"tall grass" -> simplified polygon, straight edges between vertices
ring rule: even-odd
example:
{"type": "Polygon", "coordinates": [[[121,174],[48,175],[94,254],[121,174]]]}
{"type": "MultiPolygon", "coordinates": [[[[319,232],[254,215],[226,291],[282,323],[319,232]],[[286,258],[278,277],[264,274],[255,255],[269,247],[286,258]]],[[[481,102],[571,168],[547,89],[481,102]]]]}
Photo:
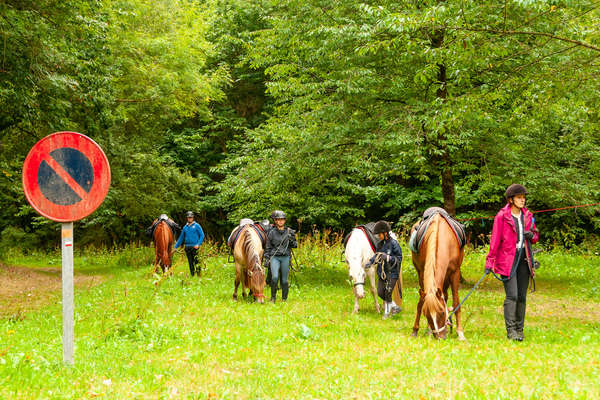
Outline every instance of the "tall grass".
{"type": "MultiPolygon", "coordinates": [[[[251,301],[232,301],[234,270],[223,248],[214,243],[202,248],[206,268],[201,278],[190,278],[183,254],[175,255],[175,275],[158,281],[149,271],[154,249],[132,245],[118,250],[81,250],[74,263],[83,273],[101,275],[107,279],[101,285],[79,289],[76,294],[76,366],[65,368],[61,362],[61,304],[52,304],[26,314],[22,320],[0,319],[0,398],[45,399],[82,398],[121,399],[125,398],[250,399],[401,398],[452,399],[599,398],[600,304],[596,295],[600,280],[600,258],[556,252],[542,254],[536,293],[529,294],[525,333],[526,339],[522,344],[505,340],[502,312],[503,290],[501,284],[489,277],[464,305],[463,318],[467,343],[458,342],[453,334],[447,341],[437,341],[428,336],[423,322],[418,339],[410,339],[418,293],[416,277],[405,246],[403,268],[405,288],[404,312],[386,322],[374,312],[372,299],[361,300],[361,314],[352,316],[353,297],[346,266],[341,260],[341,239],[328,232],[301,237],[296,254],[299,267],[287,303],[259,305],[251,301]]],[[[9,252],[3,261],[37,268],[52,266],[58,254],[21,255],[9,252]]],[[[482,275],[485,250],[469,250],[462,269],[468,282],[473,282],[482,275]]],[[[472,285],[467,283],[461,290],[463,297],[472,285]]]]}

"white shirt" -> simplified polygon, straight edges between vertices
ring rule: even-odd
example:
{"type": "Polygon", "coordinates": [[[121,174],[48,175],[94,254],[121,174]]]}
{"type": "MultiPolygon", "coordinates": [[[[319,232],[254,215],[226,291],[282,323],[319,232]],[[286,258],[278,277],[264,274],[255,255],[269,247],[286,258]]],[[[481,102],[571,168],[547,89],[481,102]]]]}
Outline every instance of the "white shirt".
{"type": "Polygon", "coordinates": [[[517,238],[516,249],[518,250],[523,248],[524,246],[524,230],[522,218],[523,216],[521,211],[518,216],[511,213],[512,217],[513,217],[513,221],[515,221],[517,230],[517,238]]]}

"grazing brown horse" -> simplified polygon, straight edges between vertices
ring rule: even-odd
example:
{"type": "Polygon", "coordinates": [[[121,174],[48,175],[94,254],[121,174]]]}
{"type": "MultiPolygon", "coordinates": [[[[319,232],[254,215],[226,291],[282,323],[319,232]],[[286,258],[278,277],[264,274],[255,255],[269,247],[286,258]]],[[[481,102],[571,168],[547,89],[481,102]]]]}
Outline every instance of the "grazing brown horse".
{"type": "Polygon", "coordinates": [[[172,231],[168,224],[163,220],[156,226],[153,234],[153,238],[155,245],[155,252],[154,271],[156,274],[159,264],[163,273],[172,273],[171,268],[172,247],[174,243],[174,239],[172,231]]]}
{"type": "Polygon", "coordinates": [[[255,298],[260,304],[264,303],[265,274],[261,264],[262,257],[264,252],[261,240],[258,234],[251,224],[244,226],[239,234],[234,246],[233,252],[236,269],[235,285],[232,299],[237,300],[237,292],[239,284],[242,283],[242,297],[246,297],[246,288],[248,287],[255,298]]]}
{"type": "MultiPolygon", "coordinates": [[[[435,337],[445,339],[447,335],[448,310],[447,305],[449,285],[452,287],[453,309],[459,305],[459,295],[458,291],[460,278],[460,269],[464,256],[464,251],[460,246],[457,238],[449,224],[440,214],[435,214],[432,218],[418,253],[412,252],[413,264],[419,276],[420,294],[420,299],[418,303],[415,323],[413,327],[412,337],[416,337],[418,333],[421,311],[427,319],[429,326],[435,337]]],[[[457,332],[459,340],[465,340],[460,318],[460,307],[456,313],[457,332]]],[[[411,232],[415,230],[418,223],[411,228],[411,232]]]]}

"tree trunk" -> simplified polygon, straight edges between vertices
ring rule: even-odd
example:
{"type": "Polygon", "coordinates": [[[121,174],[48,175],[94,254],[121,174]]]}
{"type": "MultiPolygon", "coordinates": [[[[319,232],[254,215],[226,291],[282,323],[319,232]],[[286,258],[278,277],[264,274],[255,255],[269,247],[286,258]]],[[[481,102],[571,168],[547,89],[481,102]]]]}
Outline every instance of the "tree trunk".
{"type": "Polygon", "coordinates": [[[446,154],[444,157],[444,163],[442,167],[441,182],[443,198],[443,206],[446,211],[452,216],[456,216],[455,201],[455,194],[454,185],[451,162],[446,154]]]}
{"type": "MultiPolygon", "coordinates": [[[[455,205],[455,194],[453,176],[452,172],[453,168],[453,164],[449,154],[448,148],[446,142],[446,138],[444,134],[438,135],[439,145],[443,153],[440,161],[442,193],[443,197],[443,207],[451,216],[455,216],[456,212],[455,205]]],[[[436,93],[437,97],[445,101],[447,97],[447,72],[445,64],[441,63],[438,66],[438,72],[437,77],[439,86],[436,93]]],[[[438,48],[442,46],[444,38],[444,30],[437,30],[433,33],[431,42],[434,48],[438,48]]]]}

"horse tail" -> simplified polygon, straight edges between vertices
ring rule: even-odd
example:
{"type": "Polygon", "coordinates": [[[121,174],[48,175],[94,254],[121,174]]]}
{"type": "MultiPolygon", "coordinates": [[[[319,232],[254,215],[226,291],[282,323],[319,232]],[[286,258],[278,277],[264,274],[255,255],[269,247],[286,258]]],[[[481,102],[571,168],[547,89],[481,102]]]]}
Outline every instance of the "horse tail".
{"type": "MultiPolygon", "coordinates": [[[[250,271],[253,271],[256,265],[260,265],[260,260],[259,256],[258,251],[255,246],[250,229],[253,229],[249,227],[244,229],[243,238],[243,247],[246,269],[250,271]]],[[[249,276],[248,272],[245,275],[246,282],[248,282],[249,276]]]]}
{"type": "Polygon", "coordinates": [[[437,296],[437,289],[435,281],[435,271],[437,259],[438,235],[440,215],[435,215],[426,233],[426,257],[424,269],[423,282],[425,296],[422,309],[425,316],[431,316],[438,312],[444,312],[443,306],[437,296]]]}
{"type": "Polygon", "coordinates": [[[169,232],[170,234],[170,229],[164,221],[161,221],[156,228],[155,235],[155,242],[158,249],[159,247],[159,257],[163,266],[166,267],[170,266],[170,256],[169,251],[170,243],[170,239],[169,232]]]}

